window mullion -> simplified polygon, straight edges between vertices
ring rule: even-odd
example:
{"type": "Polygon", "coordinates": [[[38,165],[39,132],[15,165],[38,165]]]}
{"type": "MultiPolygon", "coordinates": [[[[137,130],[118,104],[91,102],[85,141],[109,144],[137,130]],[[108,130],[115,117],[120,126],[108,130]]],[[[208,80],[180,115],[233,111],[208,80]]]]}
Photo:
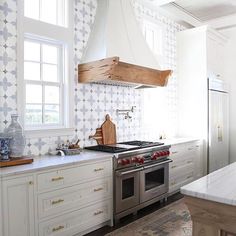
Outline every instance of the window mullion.
{"type": "Polygon", "coordinates": [[[43,101],[42,102],[42,123],[45,124],[45,86],[43,82],[42,84],[42,94],[43,92],[42,97],[43,101]]]}
{"type": "MultiPolygon", "coordinates": [[[[45,93],[44,89],[45,89],[43,81],[43,60],[42,62],[43,54],[42,43],[40,43],[40,78],[42,89],[42,124],[44,124],[44,105],[45,97],[45,93]]],[[[40,1],[41,3],[41,0],[40,1]]]]}
{"type": "Polygon", "coordinates": [[[42,16],[42,0],[39,0],[39,19],[41,22],[42,16]]]}

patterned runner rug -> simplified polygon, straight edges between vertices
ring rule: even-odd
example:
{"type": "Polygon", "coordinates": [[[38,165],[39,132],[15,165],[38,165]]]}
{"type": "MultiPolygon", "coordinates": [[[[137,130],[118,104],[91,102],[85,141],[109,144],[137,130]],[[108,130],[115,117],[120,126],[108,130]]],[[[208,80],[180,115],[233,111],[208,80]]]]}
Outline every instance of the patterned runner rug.
{"type": "Polygon", "coordinates": [[[184,204],[183,199],[181,199],[167,206],[133,222],[106,235],[107,236],[192,236],[192,224],[190,215],[186,205],[184,204]]]}

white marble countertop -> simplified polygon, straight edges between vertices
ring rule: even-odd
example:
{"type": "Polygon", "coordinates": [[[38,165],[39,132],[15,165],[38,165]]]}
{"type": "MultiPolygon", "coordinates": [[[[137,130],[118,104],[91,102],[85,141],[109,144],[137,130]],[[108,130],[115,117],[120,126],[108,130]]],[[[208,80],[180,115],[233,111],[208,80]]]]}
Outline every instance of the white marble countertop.
{"type": "Polygon", "coordinates": [[[212,173],[197,180],[187,185],[186,185],[181,188],[181,193],[188,196],[199,198],[216,202],[232,205],[236,206],[236,162],[234,163],[229,165],[212,173]]]}
{"type": "Polygon", "coordinates": [[[198,138],[190,138],[184,137],[181,137],[177,138],[170,138],[159,140],[157,141],[162,142],[168,145],[176,145],[178,144],[191,142],[201,140],[198,138]]]}
{"type": "Polygon", "coordinates": [[[0,177],[8,177],[13,175],[30,173],[31,172],[49,169],[50,168],[58,168],[71,165],[82,164],[87,163],[93,161],[105,160],[106,159],[112,158],[113,155],[110,153],[99,152],[86,150],[83,150],[80,154],[76,155],[68,156],[49,156],[35,157],[33,162],[34,163],[30,164],[21,165],[17,166],[0,168],[0,177]]]}
{"type": "MultiPolygon", "coordinates": [[[[41,170],[45,170],[51,168],[57,168],[62,167],[68,165],[85,163],[91,161],[101,160],[103,159],[110,158],[114,155],[110,153],[92,151],[88,150],[84,150],[78,155],[60,157],[62,156],[53,156],[47,155],[49,156],[36,157],[34,158],[34,162],[32,164],[28,164],[11,167],[0,168],[0,177],[6,177],[14,175],[27,173],[41,170]]],[[[157,141],[165,143],[167,145],[172,145],[189,142],[199,140],[196,138],[173,138],[169,139],[157,140],[157,141]]]]}

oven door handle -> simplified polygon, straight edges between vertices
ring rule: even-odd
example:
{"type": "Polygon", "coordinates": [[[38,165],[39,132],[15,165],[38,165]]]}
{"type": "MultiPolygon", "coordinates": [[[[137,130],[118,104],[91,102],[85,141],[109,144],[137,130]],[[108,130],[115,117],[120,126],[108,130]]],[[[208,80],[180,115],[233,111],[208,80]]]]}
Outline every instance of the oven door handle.
{"type": "Polygon", "coordinates": [[[144,169],[143,168],[142,166],[141,168],[139,168],[131,170],[120,172],[116,172],[116,175],[119,176],[123,176],[124,175],[133,173],[138,172],[144,169]]]}
{"type": "Polygon", "coordinates": [[[158,163],[152,165],[144,166],[144,168],[145,170],[151,168],[161,165],[166,164],[174,161],[170,160],[172,159],[168,159],[168,160],[158,163]]]}

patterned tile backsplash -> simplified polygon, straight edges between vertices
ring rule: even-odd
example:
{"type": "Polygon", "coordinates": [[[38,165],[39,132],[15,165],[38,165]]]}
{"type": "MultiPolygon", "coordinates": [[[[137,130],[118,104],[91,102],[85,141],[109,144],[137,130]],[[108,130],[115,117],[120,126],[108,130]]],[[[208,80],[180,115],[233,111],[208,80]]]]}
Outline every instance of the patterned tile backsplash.
{"type": "MultiPolygon", "coordinates": [[[[81,146],[95,144],[95,142],[88,139],[89,135],[94,134],[96,128],[98,128],[104,120],[105,114],[109,113],[117,126],[117,135],[118,141],[147,138],[152,138],[151,133],[156,137],[158,136],[154,131],[150,132],[152,125],[149,126],[149,130],[143,126],[143,99],[145,92],[141,90],[137,90],[127,87],[114,86],[93,84],[83,85],[77,83],[77,66],[87,43],[96,12],[97,0],[74,0],[74,20],[75,24],[74,35],[74,65],[75,69],[74,82],[74,99],[75,103],[74,112],[74,135],[70,137],[66,136],[47,136],[26,140],[25,154],[32,155],[42,155],[51,150],[54,150],[58,144],[69,139],[74,139],[81,138],[81,146]],[[136,110],[132,114],[132,121],[125,120],[123,116],[116,113],[116,109],[129,109],[134,105],[136,110]]],[[[16,48],[17,44],[17,0],[1,0],[0,3],[0,132],[3,132],[4,128],[8,126],[10,121],[10,115],[17,112],[17,71],[16,60],[17,52],[16,48]]],[[[176,33],[184,28],[171,20],[160,14],[142,6],[134,1],[134,7],[139,20],[146,15],[163,24],[167,30],[165,41],[165,63],[163,67],[176,69],[176,33]]],[[[177,99],[177,79],[175,71],[167,88],[167,95],[169,120],[171,127],[175,127],[177,120],[177,108],[178,104],[177,99]]]]}

